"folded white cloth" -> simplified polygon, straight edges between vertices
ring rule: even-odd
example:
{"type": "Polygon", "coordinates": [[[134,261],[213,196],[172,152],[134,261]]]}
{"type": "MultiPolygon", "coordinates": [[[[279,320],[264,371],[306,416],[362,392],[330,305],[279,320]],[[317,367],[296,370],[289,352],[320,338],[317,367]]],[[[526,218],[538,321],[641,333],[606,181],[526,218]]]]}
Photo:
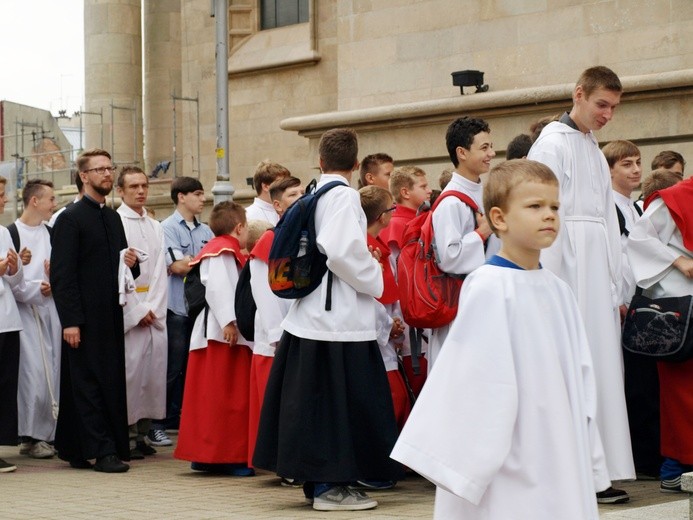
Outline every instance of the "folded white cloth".
{"type": "MultiPolygon", "coordinates": [[[[119,300],[119,304],[124,307],[127,302],[127,294],[135,291],[136,285],[130,268],[125,264],[124,257],[128,249],[127,248],[120,251],[118,274],[119,300]]],[[[141,263],[147,261],[148,257],[148,253],[140,249],[132,247],[131,249],[135,252],[138,262],[141,263]]]]}

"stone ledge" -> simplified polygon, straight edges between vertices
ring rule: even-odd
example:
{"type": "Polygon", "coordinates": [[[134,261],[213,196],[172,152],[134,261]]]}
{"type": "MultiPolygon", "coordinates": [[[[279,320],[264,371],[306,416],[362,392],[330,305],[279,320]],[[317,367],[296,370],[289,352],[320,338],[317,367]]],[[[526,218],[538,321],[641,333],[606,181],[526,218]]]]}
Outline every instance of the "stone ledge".
{"type": "MultiPolygon", "coordinates": [[[[281,121],[280,126],[283,130],[295,131],[302,135],[309,136],[317,135],[330,128],[346,126],[350,127],[375,129],[401,127],[433,121],[447,120],[462,113],[473,113],[482,115],[515,113],[547,108],[553,105],[563,107],[571,102],[574,83],[474,94],[449,98],[383,106],[361,109],[313,114],[288,118],[281,121]]],[[[689,91],[693,89],[693,69],[685,69],[677,71],[626,77],[621,78],[624,89],[623,101],[658,98],[669,96],[676,90],[689,91]]]]}

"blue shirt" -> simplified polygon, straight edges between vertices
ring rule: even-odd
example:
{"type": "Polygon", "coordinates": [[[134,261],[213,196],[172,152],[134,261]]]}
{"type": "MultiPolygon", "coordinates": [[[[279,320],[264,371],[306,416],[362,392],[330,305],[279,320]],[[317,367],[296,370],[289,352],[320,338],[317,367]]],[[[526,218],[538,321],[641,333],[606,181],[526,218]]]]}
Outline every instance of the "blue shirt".
{"type": "MultiPolygon", "coordinates": [[[[213,236],[211,228],[195,219],[194,226],[191,230],[182,215],[177,210],[162,222],[164,235],[166,266],[170,266],[174,261],[180,260],[188,255],[194,257],[213,236]]],[[[183,277],[171,273],[168,278],[168,309],[178,315],[187,316],[185,304],[183,285],[183,277]]]]}

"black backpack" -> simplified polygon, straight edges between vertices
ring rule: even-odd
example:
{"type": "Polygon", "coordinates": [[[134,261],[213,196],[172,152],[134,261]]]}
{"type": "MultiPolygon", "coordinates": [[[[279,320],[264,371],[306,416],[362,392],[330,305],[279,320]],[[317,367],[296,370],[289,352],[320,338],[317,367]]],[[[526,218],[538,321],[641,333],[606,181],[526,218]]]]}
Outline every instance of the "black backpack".
{"type": "Polygon", "coordinates": [[[257,306],[252,293],[251,286],[250,260],[248,260],[240,271],[235,293],[234,303],[234,307],[236,315],[236,324],[239,331],[244,338],[250,341],[254,341],[255,321],[257,306]]]}
{"type": "MultiPolygon", "coordinates": [[[[317,247],[314,215],[318,200],[324,193],[338,186],[348,187],[343,183],[336,180],[326,184],[313,193],[307,193],[293,203],[283,215],[274,230],[274,238],[269,255],[269,282],[273,293],[282,298],[293,299],[305,297],[316,289],[320,284],[324,275],[328,271],[326,263],[327,258],[317,247]]],[[[332,272],[328,274],[328,294],[326,304],[326,311],[331,309],[331,294],[332,272]]]]}
{"type": "Polygon", "coordinates": [[[200,273],[200,266],[201,262],[197,262],[187,274],[184,279],[184,291],[186,310],[190,319],[194,321],[204,308],[206,315],[209,309],[205,298],[206,288],[201,282],[200,273]]]}

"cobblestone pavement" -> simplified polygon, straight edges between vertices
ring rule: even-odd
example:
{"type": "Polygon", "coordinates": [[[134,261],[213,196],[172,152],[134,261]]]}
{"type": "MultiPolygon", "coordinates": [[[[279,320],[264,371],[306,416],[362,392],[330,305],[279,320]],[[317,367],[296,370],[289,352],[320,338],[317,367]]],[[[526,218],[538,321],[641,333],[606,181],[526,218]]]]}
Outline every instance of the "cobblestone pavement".
{"type": "MultiPolygon", "coordinates": [[[[0,475],[0,519],[124,519],[141,520],[149,518],[173,519],[269,519],[282,520],[327,518],[331,520],[350,519],[386,520],[424,518],[432,518],[434,487],[423,478],[411,477],[399,483],[393,490],[369,493],[380,502],[378,508],[368,512],[316,512],[304,503],[301,490],[280,486],[278,478],[266,472],[258,472],[257,477],[243,478],[212,476],[191,471],[188,463],[174,459],[171,448],[159,448],[159,453],[142,461],[133,461],[129,472],[122,474],[104,474],[88,470],[75,470],[59,459],[37,460],[18,455],[18,448],[0,447],[0,457],[17,464],[17,472],[0,475]]],[[[623,505],[600,506],[601,518],[605,520],[652,519],[681,520],[688,519],[688,505],[684,495],[659,494],[657,482],[632,482],[619,485],[631,494],[631,502],[623,505]]]]}

